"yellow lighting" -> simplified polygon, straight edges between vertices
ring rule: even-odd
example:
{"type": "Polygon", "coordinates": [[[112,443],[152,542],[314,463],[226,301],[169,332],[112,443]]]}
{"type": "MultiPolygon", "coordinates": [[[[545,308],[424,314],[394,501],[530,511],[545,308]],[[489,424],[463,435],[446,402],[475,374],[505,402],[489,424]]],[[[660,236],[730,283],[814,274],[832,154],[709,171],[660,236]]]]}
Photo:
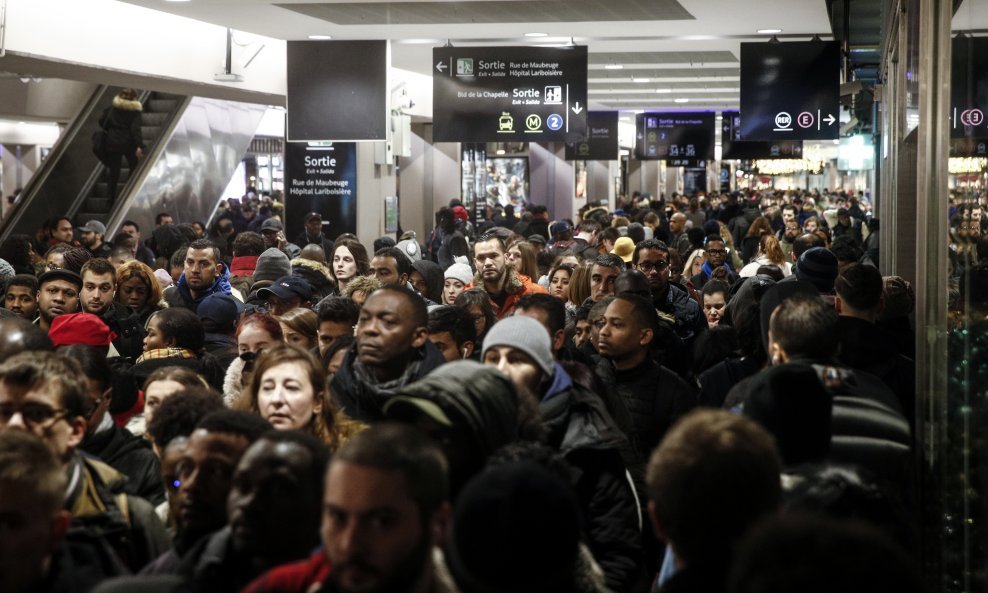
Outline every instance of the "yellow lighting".
{"type": "Polygon", "coordinates": [[[971,157],[959,158],[955,157],[948,160],[948,170],[950,174],[971,173],[976,173],[984,171],[988,166],[988,159],[984,158],[975,158],[971,157]]]}

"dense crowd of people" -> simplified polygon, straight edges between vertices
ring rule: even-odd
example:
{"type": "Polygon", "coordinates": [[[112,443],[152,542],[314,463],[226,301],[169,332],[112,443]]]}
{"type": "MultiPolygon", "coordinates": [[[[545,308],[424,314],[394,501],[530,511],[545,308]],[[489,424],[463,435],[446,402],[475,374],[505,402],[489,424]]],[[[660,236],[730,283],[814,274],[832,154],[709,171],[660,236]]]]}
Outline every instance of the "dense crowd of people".
{"type": "MultiPolygon", "coordinates": [[[[541,206],[475,221],[457,199],[441,209],[424,244],[411,232],[395,237],[332,236],[319,212],[304,216],[304,231],[288,241],[280,200],[251,195],[226,201],[208,226],[160,213],[152,230],[126,220],[112,238],[101,221],[52,220],[34,236],[15,235],[0,246],[0,591],[9,592],[550,592],[647,592],[918,591],[914,440],[917,432],[912,289],[904,279],[879,272],[879,225],[863,195],[801,191],[622,197],[616,208],[582,207],[576,220],[555,219],[541,206]]],[[[971,256],[962,259],[970,275],[988,276],[971,256]]]]}

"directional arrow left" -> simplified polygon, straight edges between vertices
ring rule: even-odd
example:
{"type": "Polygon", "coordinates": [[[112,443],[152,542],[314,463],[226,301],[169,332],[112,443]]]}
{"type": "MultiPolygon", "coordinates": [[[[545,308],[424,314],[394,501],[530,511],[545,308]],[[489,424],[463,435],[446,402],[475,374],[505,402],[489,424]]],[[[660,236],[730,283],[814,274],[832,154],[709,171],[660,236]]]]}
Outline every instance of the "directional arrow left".
{"type": "Polygon", "coordinates": [[[836,121],[836,119],[832,114],[828,114],[828,116],[824,118],[822,118],[822,121],[826,122],[829,126],[833,125],[836,121]]]}
{"type": "Polygon", "coordinates": [[[441,61],[436,64],[436,69],[441,73],[443,73],[444,69],[448,67],[447,66],[444,62],[441,61]]]}

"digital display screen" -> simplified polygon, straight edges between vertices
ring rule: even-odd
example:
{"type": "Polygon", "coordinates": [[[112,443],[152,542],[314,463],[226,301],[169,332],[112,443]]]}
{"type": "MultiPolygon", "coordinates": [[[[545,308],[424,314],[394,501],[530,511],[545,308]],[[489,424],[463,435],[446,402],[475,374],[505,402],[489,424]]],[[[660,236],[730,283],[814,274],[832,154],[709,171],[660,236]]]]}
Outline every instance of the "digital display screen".
{"type": "Polygon", "coordinates": [[[741,73],[740,92],[741,140],[833,140],[839,137],[840,49],[837,41],[808,41],[804,42],[773,42],[741,43],[740,69],[741,73]]]}
{"type": "MultiPolygon", "coordinates": [[[[988,38],[959,35],[952,40],[951,93],[951,138],[973,138],[988,139],[988,122],[985,117],[988,112],[988,38]]],[[[978,153],[976,149],[978,142],[974,142],[975,151],[959,150],[957,156],[983,156],[984,152],[978,153]],[[961,152],[973,152],[974,154],[958,154],[961,152]]],[[[958,146],[968,147],[968,143],[962,143],[958,146]]]]}
{"type": "Polygon", "coordinates": [[[635,155],[639,160],[704,159],[714,159],[715,133],[715,114],[711,112],[647,112],[636,116],[636,136],[635,155]]]}
{"type": "Polygon", "coordinates": [[[724,111],[722,115],[721,135],[722,159],[754,159],[789,158],[802,159],[803,144],[801,140],[753,141],[747,141],[741,140],[741,120],[740,113],[736,111],[724,111]]]}

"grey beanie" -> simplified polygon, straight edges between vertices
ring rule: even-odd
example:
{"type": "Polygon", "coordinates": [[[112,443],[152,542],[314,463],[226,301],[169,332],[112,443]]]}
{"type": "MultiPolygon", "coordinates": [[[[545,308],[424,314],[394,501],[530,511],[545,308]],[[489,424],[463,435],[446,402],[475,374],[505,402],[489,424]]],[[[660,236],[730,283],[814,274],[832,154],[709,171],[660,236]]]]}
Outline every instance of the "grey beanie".
{"type": "Polygon", "coordinates": [[[273,247],[267,249],[258,257],[253,275],[255,282],[264,280],[273,281],[283,276],[289,276],[292,272],[290,261],[287,255],[279,249],[273,247]]]}
{"type": "Polygon", "coordinates": [[[547,329],[540,323],[531,317],[521,316],[512,316],[501,320],[494,324],[483,339],[483,346],[482,359],[488,350],[494,346],[509,346],[525,353],[549,376],[553,376],[555,363],[551,347],[551,341],[547,329]]]}
{"type": "Polygon", "coordinates": [[[5,259],[0,259],[0,285],[2,285],[12,278],[16,274],[14,269],[5,259]]]}

